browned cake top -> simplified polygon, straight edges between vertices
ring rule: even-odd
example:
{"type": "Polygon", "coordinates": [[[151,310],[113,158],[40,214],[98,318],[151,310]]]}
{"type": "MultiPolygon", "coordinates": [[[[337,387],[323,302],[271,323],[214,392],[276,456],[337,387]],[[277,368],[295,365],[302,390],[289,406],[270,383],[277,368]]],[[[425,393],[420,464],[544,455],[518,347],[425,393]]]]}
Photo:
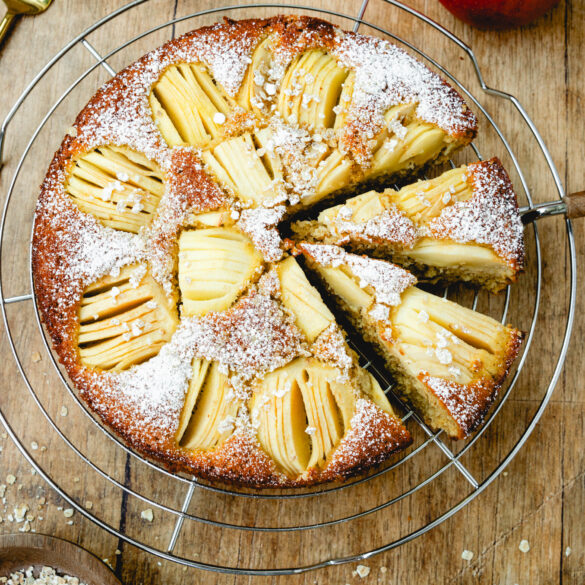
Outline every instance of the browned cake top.
{"type": "MultiPolygon", "coordinates": [[[[36,211],[33,247],[35,290],[43,318],[68,374],[102,418],[137,448],[205,475],[260,485],[287,483],[266,454],[259,449],[248,421],[234,421],[235,433],[217,452],[199,459],[177,448],[173,441],[194,355],[216,361],[225,369],[236,373],[229,379],[235,393],[243,392],[244,383],[308,353],[307,345],[266,284],[252,289],[226,313],[181,322],[172,338],[157,355],[134,369],[116,373],[92,370],[81,365],[76,342],[80,301],[86,287],[130,264],[144,265],[170,298],[176,295],[176,259],[178,235],[194,214],[222,210],[239,229],[249,235],[267,263],[281,259],[284,250],[277,227],[289,208],[315,192],[316,179],[306,163],[308,144],[313,157],[325,140],[352,158],[352,164],[364,169],[370,164],[373,137],[384,127],[384,112],[393,105],[416,102],[416,117],[440,128],[456,140],[470,141],[476,132],[476,118],[455,90],[407,53],[385,41],[343,31],[323,21],[305,17],[278,17],[270,19],[224,22],[189,33],[144,56],[107,82],[81,111],[54,158],[43,183],[36,211]],[[254,51],[270,34],[275,62],[267,77],[257,81],[262,86],[255,103],[262,116],[234,103],[231,115],[218,117],[222,138],[234,137],[252,129],[270,127],[273,141],[266,147],[278,153],[287,165],[287,178],[270,204],[251,208],[220,187],[205,170],[200,149],[191,146],[169,147],[160,133],[149,100],[152,87],[171,66],[182,63],[201,63],[229,98],[235,98],[243,85],[254,51]],[[150,223],[135,234],[107,227],[91,215],[82,211],[66,192],[65,185],[79,157],[105,146],[126,147],[142,155],[160,168],[165,189],[150,223]],[[347,121],[338,131],[310,132],[294,119],[283,119],[264,97],[273,95],[292,61],[299,55],[310,49],[325,49],[343,67],[355,72],[353,98],[339,105],[347,121]],[[238,453],[249,465],[238,470],[228,454],[238,453]]],[[[396,447],[408,443],[407,432],[373,404],[360,404],[351,436],[345,438],[333,460],[329,477],[351,473],[385,457],[396,447]],[[368,428],[380,430],[375,440],[368,428]]],[[[320,337],[311,351],[346,371],[353,367],[340,330],[333,328],[326,337],[320,337]]],[[[106,196],[122,187],[118,181],[113,181],[106,196]]]]}

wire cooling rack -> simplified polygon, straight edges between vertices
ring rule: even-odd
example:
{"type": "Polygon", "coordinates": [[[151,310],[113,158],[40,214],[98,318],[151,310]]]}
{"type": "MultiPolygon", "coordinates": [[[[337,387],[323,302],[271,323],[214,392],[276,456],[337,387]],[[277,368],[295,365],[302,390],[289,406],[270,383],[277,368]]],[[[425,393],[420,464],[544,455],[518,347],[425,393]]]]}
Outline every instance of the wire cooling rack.
{"type": "Polygon", "coordinates": [[[565,233],[569,259],[568,274],[552,285],[566,300],[560,333],[548,366],[530,395],[531,405],[504,442],[497,422],[505,415],[512,391],[522,393],[532,380],[523,381],[539,321],[546,312],[541,301],[547,285],[543,279],[541,240],[534,219],[566,212],[563,186],[545,144],[522,105],[513,96],[486,86],[473,51],[455,36],[417,11],[393,0],[363,0],[357,14],[345,14],[314,5],[268,4],[225,5],[179,16],[148,29],[101,54],[92,40],[118,19],[128,18],[149,0],[134,0],[93,24],[59,51],[31,82],[9,112],[0,130],[0,165],[4,144],[13,128],[21,133],[19,122],[39,85],[52,83],[73,53],[83,51],[93,59],[89,64],[77,55],[76,63],[83,62],[65,90],[21,139],[17,157],[11,149],[12,159],[1,224],[0,304],[9,344],[24,382],[21,410],[13,411],[0,401],[0,419],[26,459],[60,496],[79,512],[116,537],[160,557],[189,566],[228,573],[266,575],[290,574],[341,563],[361,560],[404,544],[445,521],[483,491],[519,451],[541,416],[557,383],[568,347],[574,315],[576,291],[576,257],[571,222],[565,218],[565,233]],[[363,366],[371,370],[383,385],[413,435],[414,444],[386,466],[351,482],[313,489],[253,491],[209,484],[182,474],[174,474],[135,453],[100,424],[76,394],[56,360],[41,325],[32,286],[30,246],[35,193],[22,192],[29,166],[42,174],[47,155],[56,145],[50,135],[62,136],[64,127],[54,133],[55,119],[71,120],[100,83],[117,73],[111,63],[125,59],[134,46],[157,46],[162,41],[148,38],[181,27],[196,28],[227,15],[241,18],[287,11],[317,15],[358,31],[383,36],[406,48],[442,74],[463,93],[483,122],[479,142],[473,143],[452,165],[482,158],[481,151],[502,157],[511,171],[527,224],[528,266],[521,285],[498,297],[457,288],[443,291],[444,295],[522,327],[527,333],[522,355],[506,387],[482,428],[466,442],[450,443],[435,433],[393,395],[391,382],[367,349],[356,345],[363,366]],[[559,200],[534,204],[525,171],[505,134],[483,103],[491,97],[493,106],[509,105],[517,119],[513,134],[517,143],[519,127],[532,147],[531,162],[540,156],[559,200]],[[369,9],[377,1],[393,23],[409,21],[413,36],[424,27],[428,38],[435,34],[442,58],[452,60],[449,53],[462,55],[478,90],[472,93],[459,79],[413,41],[397,35],[368,20],[369,9]],[[68,473],[63,473],[62,462],[34,453],[26,447],[28,429],[22,422],[24,411],[28,420],[38,420],[48,442],[66,445],[68,473]],[[16,225],[13,208],[24,205],[30,207],[30,226],[16,225]],[[147,532],[141,524],[140,513],[146,506],[154,510],[156,520],[147,532]],[[298,566],[289,567],[277,550],[297,551],[298,566]],[[30,347],[39,347],[49,359],[41,364],[30,356],[30,347]],[[65,401],[72,406],[68,418],[59,417],[59,405],[65,401]],[[100,506],[90,506],[85,498],[90,493],[99,493],[100,506]],[[425,506],[417,525],[410,515],[425,506]]]}

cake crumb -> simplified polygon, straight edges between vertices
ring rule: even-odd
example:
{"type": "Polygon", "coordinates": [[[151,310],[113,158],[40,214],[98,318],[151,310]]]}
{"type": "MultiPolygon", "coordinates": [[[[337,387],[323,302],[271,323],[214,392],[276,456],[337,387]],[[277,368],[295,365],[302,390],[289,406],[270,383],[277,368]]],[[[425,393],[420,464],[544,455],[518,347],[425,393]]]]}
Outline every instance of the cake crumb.
{"type": "Polygon", "coordinates": [[[14,517],[16,522],[19,523],[24,521],[29,508],[26,504],[22,504],[14,508],[14,517]]]}
{"type": "Polygon", "coordinates": [[[357,575],[362,579],[366,577],[370,574],[370,567],[363,565],[358,565],[356,571],[357,575]]]}
{"type": "Polygon", "coordinates": [[[36,352],[33,352],[31,357],[33,362],[37,363],[38,362],[42,359],[40,354],[38,351],[34,351],[36,352]]]}
{"type": "Polygon", "coordinates": [[[70,518],[74,515],[74,511],[72,508],[68,508],[63,511],[63,513],[66,518],[70,518]]]}
{"type": "Polygon", "coordinates": [[[153,510],[149,508],[144,510],[141,513],[141,518],[148,521],[148,522],[152,522],[154,517],[153,510]]]}
{"type": "Polygon", "coordinates": [[[519,546],[519,550],[524,553],[525,553],[529,552],[530,548],[530,544],[529,544],[528,540],[524,539],[520,542],[519,546]]]}
{"type": "Polygon", "coordinates": [[[8,474],[6,478],[6,480],[7,484],[12,485],[15,483],[17,478],[12,474],[8,474]]]}
{"type": "Polygon", "coordinates": [[[474,555],[474,554],[472,551],[468,550],[464,550],[462,553],[461,557],[463,560],[470,561],[473,559],[474,555]]]}
{"type": "Polygon", "coordinates": [[[68,414],[68,409],[66,406],[62,406],[60,411],[60,415],[63,417],[66,417],[68,414]]]}
{"type": "Polygon", "coordinates": [[[569,545],[565,550],[565,556],[568,557],[572,553],[572,549],[569,545]]]}

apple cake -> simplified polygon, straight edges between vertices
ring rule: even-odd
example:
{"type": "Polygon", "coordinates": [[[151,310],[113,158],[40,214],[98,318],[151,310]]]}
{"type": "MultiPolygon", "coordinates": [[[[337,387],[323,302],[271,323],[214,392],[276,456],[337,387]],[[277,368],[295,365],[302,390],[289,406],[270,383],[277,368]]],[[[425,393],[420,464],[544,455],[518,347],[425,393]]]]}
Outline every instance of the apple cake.
{"type": "Polygon", "coordinates": [[[309,266],[315,271],[338,306],[346,313],[352,324],[382,357],[397,383],[397,390],[408,403],[412,405],[432,429],[445,431],[451,438],[465,438],[480,424],[517,355],[522,337],[522,333],[489,317],[417,288],[415,277],[403,268],[387,261],[353,254],[335,245],[299,243],[297,248],[307,259],[309,266]]]}
{"type": "Polygon", "coordinates": [[[296,221],[291,228],[300,239],[317,243],[347,245],[356,253],[367,253],[376,257],[389,259],[410,268],[427,281],[467,281],[484,287],[493,292],[498,292],[515,281],[523,266],[524,257],[523,228],[513,187],[507,173],[499,160],[494,158],[452,169],[431,180],[421,180],[397,190],[389,188],[381,192],[369,191],[351,198],[342,204],[323,210],[316,220],[296,221]]]}
{"type": "MultiPolygon", "coordinates": [[[[327,22],[307,17],[280,16],[275,18],[224,22],[186,34],[143,56],[100,88],[69,129],[44,178],[35,215],[32,255],[35,296],[55,351],[77,390],[93,411],[134,449],[174,469],[206,479],[255,487],[294,487],[341,479],[366,471],[409,445],[412,439],[374,377],[361,367],[330,307],[310,281],[281,229],[282,222],[321,203],[386,186],[446,160],[476,136],[477,119],[454,89],[407,53],[382,40],[340,30],[327,22]]],[[[512,357],[512,329],[490,327],[485,343],[498,348],[484,364],[496,387],[512,357]]],[[[461,423],[435,424],[457,437],[481,421],[483,405],[461,423]]],[[[462,368],[453,396],[463,392],[484,374],[462,368]]],[[[480,328],[489,322],[453,308],[453,317],[480,328]]],[[[479,257],[475,263],[491,271],[492,258],[479,257]]],[[[442,372],[429,366],[433,380],[442,372]]],[[[484,351],[472,343],[471,353],[484,351]]],[[[364,327],[370,314],[364,309],[364,327]]]]}

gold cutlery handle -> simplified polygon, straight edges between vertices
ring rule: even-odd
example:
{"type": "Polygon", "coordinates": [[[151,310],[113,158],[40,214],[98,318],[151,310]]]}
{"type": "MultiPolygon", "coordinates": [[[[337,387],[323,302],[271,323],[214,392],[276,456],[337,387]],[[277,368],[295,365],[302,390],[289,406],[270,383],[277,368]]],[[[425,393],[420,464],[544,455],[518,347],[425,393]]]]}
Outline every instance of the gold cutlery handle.
{"type": "Polygon", "coordinates": [[[8,31],[16,15],[12,12],[8,11],[5,15],[0,25],[0,47],[2,42],[8,31]]]}

